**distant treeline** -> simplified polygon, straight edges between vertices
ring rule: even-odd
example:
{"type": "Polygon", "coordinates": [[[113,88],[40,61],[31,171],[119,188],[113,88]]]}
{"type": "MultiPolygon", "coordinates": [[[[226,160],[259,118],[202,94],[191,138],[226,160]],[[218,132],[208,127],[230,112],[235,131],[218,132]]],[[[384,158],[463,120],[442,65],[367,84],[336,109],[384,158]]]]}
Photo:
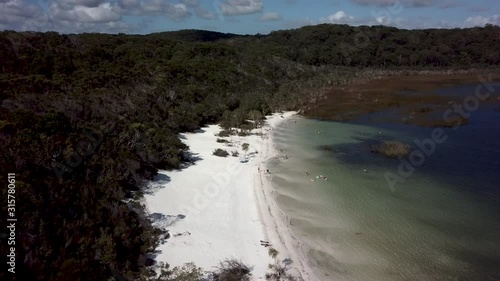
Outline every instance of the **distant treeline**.
{"type": "MultiPolygon", "coordinates": [[[[273,32],[269,35],[243,36],[195,30],[144,35],[69,34],[0,31],[0,183],[7,183],[7,173],[16,173],[17,183],[17,280],[106,280],[112,276],[122,276],[129,279],[141,278],[149,261],[145,256],[156,248],[159,231],[154,229],[146,217],[144,207],[126,200],[138,195],[144,180],[153,178],[158,169],[178,169],[186,159],[186,146],[176,137],[179,132],[192,131],[207,123],[221,122],[225,127],[242,126],[246,119],[261,119],[264,115],[275,111],[299,108],[313,90],[324,85],[345,84],[358,74],[362,67],[408,69],[487,67],[500,64],[500,28],[495,26],[480,28],[444,30],[402,30],[386,27],[352,27],[344,25],[319,25],[299,29],[273,32]]],[[[6,253],[7,243],[2,235],[1,252],[6,253]]],[[[7,214],[7,204],[1,204],[1,214],[7,214]]],[[[3,188],[0,195],[7,199],[7,189],[3,188]]],[[[2,280],[8,277],[5,271],[0,274],[2,280]]]]}
{"type": "Polygon", "coordinates": [[[276,31],[261,39],[262,45],[268,45],[271,52],[284,58],[310,65],[336,65],[362,67],[452,67],[459,68],[491,66],[500,64],[500,27],[489,25],[483,28],[448,29],[403,30],[392,27],[376,26],[370,27],[366,26],[354,27],[343,25],[336,25],[325,24],[314,26],[309,26],[294,30],[276,31]]]}

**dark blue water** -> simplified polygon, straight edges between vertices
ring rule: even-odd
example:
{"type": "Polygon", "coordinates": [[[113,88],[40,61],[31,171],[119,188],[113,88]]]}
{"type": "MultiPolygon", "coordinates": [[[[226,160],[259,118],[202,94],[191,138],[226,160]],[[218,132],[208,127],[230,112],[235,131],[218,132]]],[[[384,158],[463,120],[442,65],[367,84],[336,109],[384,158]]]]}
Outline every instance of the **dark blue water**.
{"type": "MultiPolygon", "coordinates": [[[[489,102],[470,113],[468,124],[460,127],[439,129],[447,140],[438,144],[427,154],[423,151],[423,161],[414,162],[412,175],[397,171],[407,158],[392,159],[370,152],[370,144],[393,140],[410,144],[415,154],[422,150],[416,143],[430,139],[435,129],[401,124],[394,122],[382,123],[372,116],[366,116],[358,121],[343,123],[299,119],[290,121],[276,131],[276,145],[290,156],[288,160],[277,160],[271,164],[279,204],[290,217],[294,231],[311,247],[310,258],[323,280],[500,280],[500,112],[497,104],[489,102]],[[314,175],[328,175],[328,181],[317,180],[314,175]],[[392,175],[401,181],[389,181],[387,175],[392,175]],[[304,175],[307,169],[311,176],[304,175]]],[[[449,88],[442,91],[459,92],[461,97],[467,97],[464,93],[475,88],[470,87],[466,89],[449,88]]],[[[393,109],[376,115],[394,114],[393,109]]]]}

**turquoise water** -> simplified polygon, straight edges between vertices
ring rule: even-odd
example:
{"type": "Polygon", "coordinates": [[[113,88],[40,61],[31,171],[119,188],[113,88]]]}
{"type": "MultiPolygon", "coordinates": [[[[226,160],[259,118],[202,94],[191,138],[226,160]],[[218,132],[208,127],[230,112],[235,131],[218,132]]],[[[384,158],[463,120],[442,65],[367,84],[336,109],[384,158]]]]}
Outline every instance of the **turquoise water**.
{"type": "Polygon", "coordinates": [[[444,129],[448,139],[444,143],[437,145],[434,153],[425,157],[423,164],[415,168],[415,172],[404,180],[391,187],[385,176],[388,172],[397,175],[401,160],[387,158],[371,153],[369,144],[384,140],[397,140],[412,144],[417,139],[421,140],[430,137],[432,129],[390,124],[364,124],[328,122],[309,120],[298,117],[287,121],[275,130],[275,146],[289,157],[284,160],[276,159],[269,164],[280,207],[290,216],[293,230],[310,247],[309,258],[322,280],[500,280],[500,113],[490,108],[472,113],[469,124],[456,130],[444,129]],[[316,179],[318,175],[328,176],[328,180],[316,179]]]}

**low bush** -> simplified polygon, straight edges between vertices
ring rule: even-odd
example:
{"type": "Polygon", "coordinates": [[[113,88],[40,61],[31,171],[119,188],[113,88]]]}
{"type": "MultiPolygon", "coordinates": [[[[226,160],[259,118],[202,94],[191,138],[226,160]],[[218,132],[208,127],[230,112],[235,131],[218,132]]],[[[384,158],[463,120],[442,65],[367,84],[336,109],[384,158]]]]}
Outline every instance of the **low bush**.
{"type": "Polygon", "coordinates": [[[242,124],[239,126],[240,129],[245,130],[250,130],[248,131],[255,129],[256,127],[257,126],[253,123],[249,122],[242,124]]]}
{"type": "Polygon", "coordinates": [[[228,137],[237,133],[234,130],[230,129],[225,129],[221,131],[220,131],[217,136],[222,137],[228,137]]]}
{"type": "Polygon", "coordinates": [[[250,132],[246,130],[241,130],[238,132],[238,136],[249,136],[250,134],[250,132]]]}
{"type": "Polygon", "coordinates": [[[239,261],[232,259],[230,260],[228,259],[223,262],[221,262],[219,267],[215,271],[210,274],[210,280],[225,281],[246,281],[250,280],[250,274],[253,268],[246,265],[239,261]]]}
{"type": "Polygon", "coordinates": [[[214,149],[213,155],[221,157],[226,157],[230,154],[227,151],[219,148],[215,150],[214,149]]]}

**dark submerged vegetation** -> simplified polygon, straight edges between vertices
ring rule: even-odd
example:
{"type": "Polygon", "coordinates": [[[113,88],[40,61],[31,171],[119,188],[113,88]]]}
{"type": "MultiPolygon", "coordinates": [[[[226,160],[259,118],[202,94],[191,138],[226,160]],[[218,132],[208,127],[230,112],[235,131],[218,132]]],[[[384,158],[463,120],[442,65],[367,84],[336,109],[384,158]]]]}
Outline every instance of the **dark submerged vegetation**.
{"type": "MultiPolygon", "coordinates": [[[[146,255],[156,248],[161,230],[153,228],[141,204],[131,199],[140,191],[145,180],[152,180],[158,169],[176,169],[189,160],[186,146],[178,139],[178,133],[192,131],[203,125],[219,122],[226,128],[219,136],[243,134],[262,124],[265,115],[279,110],[302,109],[310,116],[336,113],[339,119],[404,103],[397,95],[371,95],[347,90],[345,86],[355,82],[361,84],[384,75],[404,76],[420,74],[444,74],[451,77],[461,69],[497,67],[500,63],[500,28],[496,26],[465,29],[400,30],[388,27],[352,27],[345,25],[320,25],[293,30],[276,31],[266,36],[242,36],[200,31],[183,31],[145,35],[70,34],[0,31],[0,182],[6,182],[6,173],[16,172],[19,221],[17,227],[17,280],[106,280],[112,277],[121,280],[144,279],[144,271],[151,262],[146,255]],[[363,48],[355,48],[354,39],[359,32],[368,34],[369,44],[363,48]],[[327,98],[336,106],[318,108],[327,98]]],[[[404,151],[400,145],[389,146],[380,150],[404,151]]],[[[0,248],[3,253],[7,244],[2,240],[0,248]]],[[[7,198],[6,189],[2,189],[1,198],[7,198]]],[[[194,266],[187,269],[197,274],[198,269],[194,266]]],[[[281,271],[283,265],[278,264],[274,269],[281,271]]],[[[0,211],[7,213],[5,203],[0,211]]],[[[6,271],[0,274],[2,281],[6,271]]]]}
{"type": "Polygon", "coordinates": [[[383,155],[392,158],[403,157],[409,154],[411,147],[408,145],[400,142],[394,141],[386,141],[379,144],[377,144],[371,145],[371,152],[383,155]]]}

